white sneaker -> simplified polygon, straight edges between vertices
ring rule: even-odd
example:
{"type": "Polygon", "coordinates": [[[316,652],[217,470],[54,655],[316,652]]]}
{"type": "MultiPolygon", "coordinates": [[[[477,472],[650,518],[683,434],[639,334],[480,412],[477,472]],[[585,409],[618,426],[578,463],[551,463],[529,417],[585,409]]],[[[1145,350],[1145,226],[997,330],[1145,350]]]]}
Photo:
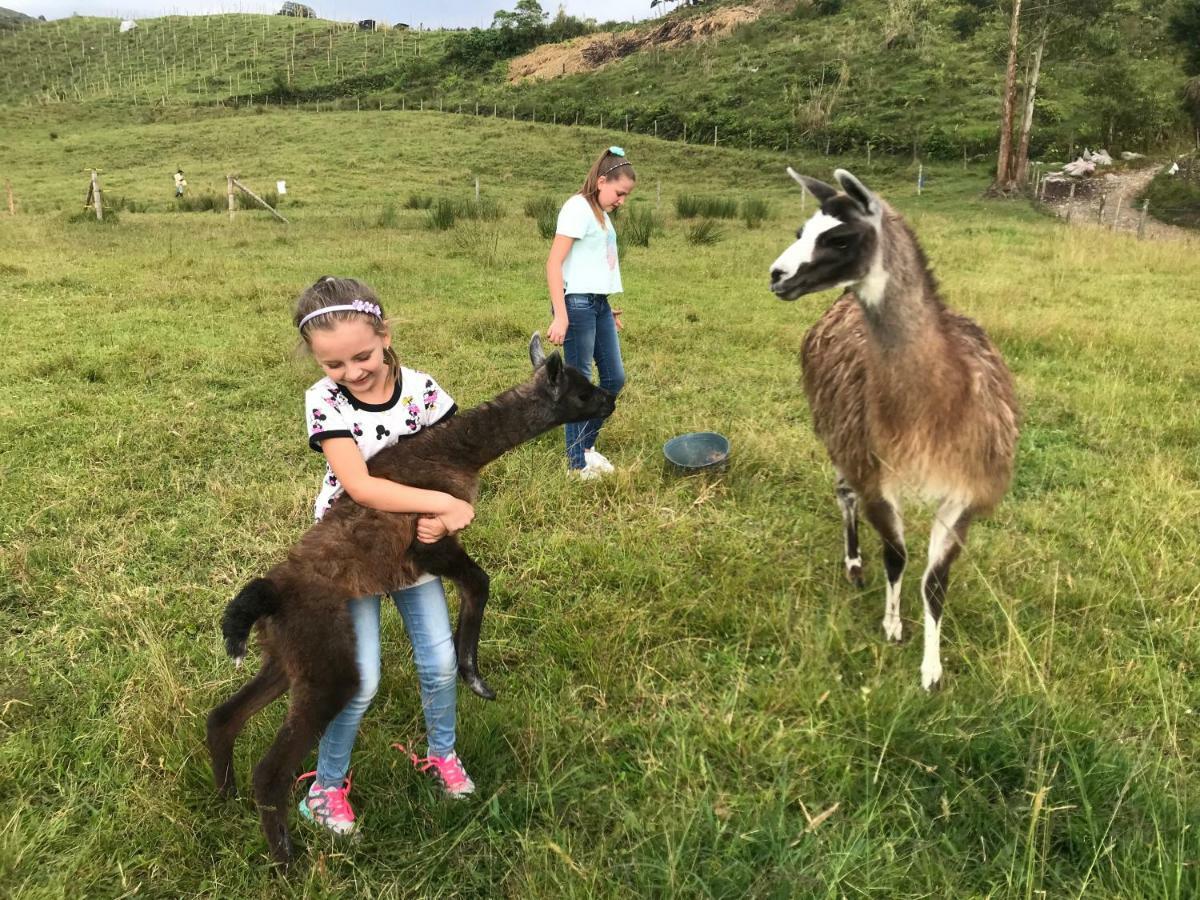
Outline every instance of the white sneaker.
{"type": "Polygon", "coordinates": [[[583,469],[568,469],[568,476],[582,481],[593,480],[601,478],[603,473],[590,465],[586,465],[583,469]]]}
{"type": "Polygon", "coordinates": [[[608,474],[615,471],[614,467],[609,460],[593,448],[594,449],[585,449],[584,455],[586,467],[595,469],[602,474],[608,474]]]}

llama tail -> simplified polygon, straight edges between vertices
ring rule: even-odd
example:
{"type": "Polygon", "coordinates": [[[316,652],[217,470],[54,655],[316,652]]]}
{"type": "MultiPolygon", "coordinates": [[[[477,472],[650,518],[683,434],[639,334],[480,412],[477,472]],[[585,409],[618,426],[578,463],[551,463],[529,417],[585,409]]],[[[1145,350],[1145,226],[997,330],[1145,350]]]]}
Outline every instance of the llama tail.
{"type": "Polygon", "coordinates": [[[227,606],[222,617],[222,630],[227,654],[234,660],[235,665],[240,667],[245,656],[248,637],[252,627],[259,618],[276,612],[279,608],[280,597],[274,584],[266,578],[255,578],[247,584],[227,606]]]}

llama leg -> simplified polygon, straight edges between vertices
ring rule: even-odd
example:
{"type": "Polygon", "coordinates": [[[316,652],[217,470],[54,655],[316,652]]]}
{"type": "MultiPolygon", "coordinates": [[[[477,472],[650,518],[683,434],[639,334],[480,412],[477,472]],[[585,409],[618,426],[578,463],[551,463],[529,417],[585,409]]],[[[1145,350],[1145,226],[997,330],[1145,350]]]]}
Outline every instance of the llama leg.
{"type": "Polygon", "coordinates": [[[490,579],[486,572],[469,556],[455,540],[444,539],[432,545],[416,543],[413,548],[414,558],[426,572],[448,578],[455,584],[459,596],[460,608],[455,637],[455,648],[460,676],[477,695],[488,700],[496,699],[495,693],[478,672],[478,645],[485,606],[488,599],[490,579]]]}
{"type": "Polygon", "coordinates": [[[858,538],[858,497],[841,473],[836,471],[836,483],[835,490],[843,520],[846,576],[850,582],[860,589],[864,588],[863,563],[858,538]]]}
{"type": "Polygon", "coordinates": [[[215,786],[221,797],[236,796],[237,790],[233,762],[233,749],[238,734],[251,717],[287,690],[287,676],[270,656],[264,658],[260,671],[230,698],[211,712],[207,719],[206,742],[209,749],[215,786]]]}
{"type": "Polygon", "coordinates": [[[949,577],[950,567],[964,546],[971,518],[971,511],[961,502],[945,501],[936,513],[929,543],[928,564],[922,578],[922,590],[925,620],[924,651],[921,669],[922,686],[930,691],[939,684],[942,674],[940,655],[940,623],[949,577]]]}
{"type": "Polygon", "coordinates": [[[883,553],[887,582],[883,627],[887,639],[899,642],[902,637],[902,622],[900,614],[900,588],[907,557],[903,534],[903,524],[897,507],[887,500],[880,498],[868,502],[864,508],[864,515],[881,536],[883,547],[883,553]]]}
{"type": "MultiPolygon", "coordinates": [[[[261,826],[268,844],[269,852],[276,862],[286,867],[292,860],[293,848],[287,824],[290,785],[297,769],[316,744],[322,731],[344,706],[357,689],[357,675],[346,679],[340,677],[329,678],[321,685],[294,685],[288,714],[272,745],[253,771],[254,797],[259,808],[261,826]]],[[[350,674],[335,668],[329,671],[345,675],[350,674]]]]}

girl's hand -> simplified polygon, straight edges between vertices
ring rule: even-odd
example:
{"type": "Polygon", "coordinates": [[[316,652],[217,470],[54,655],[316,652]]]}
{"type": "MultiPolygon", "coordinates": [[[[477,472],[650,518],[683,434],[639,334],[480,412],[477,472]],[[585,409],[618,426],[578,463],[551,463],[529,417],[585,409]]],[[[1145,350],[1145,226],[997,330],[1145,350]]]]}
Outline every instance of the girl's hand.
{"type": "Polygon", "coordinates": [[[473,521],[475,514],[472,505],[456,498],[452,498],[448,510],[440,514],[438,518],[448,534],[453,535],[464,529],[473,521]]]}
{"type": "Polygon", "coordinates": [[[612,314],[614,319],[614,323],[617,331],[623,330],[623,324],[621,320],[621,317],[623,310],[618,308],[612,308],[612,314]]]}
{"type": "Polygon", "coordinates": [[[565,317],[561,317],[555,316],[547,330],[547,338],[552,344],[559,345],[563,344],[569,325],[569,320],[565,317]]]}
{"type": "Polygon", "coordinates": [[[422,517],[417,520],[416,537],[421,543],[435,543],[450,533],[440,518],[436,517],[422,517]]]}

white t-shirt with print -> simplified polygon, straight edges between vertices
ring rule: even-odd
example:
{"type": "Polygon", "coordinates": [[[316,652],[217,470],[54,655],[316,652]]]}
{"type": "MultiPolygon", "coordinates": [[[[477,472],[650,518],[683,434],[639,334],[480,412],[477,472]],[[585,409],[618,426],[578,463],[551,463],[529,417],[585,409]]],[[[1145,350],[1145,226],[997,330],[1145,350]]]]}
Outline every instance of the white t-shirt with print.
{"type": "Polygon", "coordinates": [[[563,205],[558,216],[556,233],[575,239],[563,263],[565,294],[590,293],[608,295],[622,292],[622,288],[615,231],[607,212],[603,213],[604,227],[600,225],[590,204],[581,194],[575,194],[563,205]]]}
{"type": "MultiPolygon", "coordinates": [[[[309,446],[321,453],[321,442],[332,437],[349,437],[355,441],[365,460],[369,460],[380,451],[454,413],[457,405],[429,374],[402,367],[396,387],[390,399],[380,404],[366,403],[354,397],[330,378],[324,377],[306,390],[305,403],[309,446]]],[[[325,476],[314,506],[315,517],[319,522],[343,489],[327,462],[325,476]]]]}

